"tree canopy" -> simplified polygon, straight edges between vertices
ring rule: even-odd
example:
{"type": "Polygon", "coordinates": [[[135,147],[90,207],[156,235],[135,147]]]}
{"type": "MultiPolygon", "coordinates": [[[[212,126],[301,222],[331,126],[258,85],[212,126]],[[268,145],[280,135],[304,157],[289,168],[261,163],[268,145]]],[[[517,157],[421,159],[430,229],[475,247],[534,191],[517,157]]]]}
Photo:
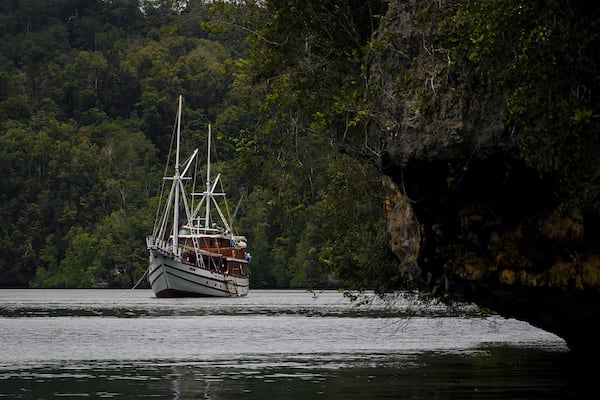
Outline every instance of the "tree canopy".
{"type": "Polygon", "coordinates": [[[394,272],[385,245],[382,195],[377,168],[337,151],[335,121],[346,117],[357,97],[361,67],[361,52],[374,28],[374,15],[382,6],[375,2],[300,2],[290,9],[284,2],[237,2],[104,0],[84,1],[27,0],[3,2],[0,6],[0,142],[0,216],[4,220],[0,234],[0,286],[65,287],[131,287],[143,274],[148,264],[144,238],[151,230],[164,161],[169,149],[177,95],[185,96],[184,135],[197,145],[203,142],[210,122],[216,135],[216,169],[225,173],[226,190],[240,206],[236,227],[248,237],[252,256],[252,287],[383,287],[394,272]],[[374,284],[363,271],[376,269],[388,274],[374,284]]]}
{"type": "MultiPolygon", "coordinates": [[[[0,286],[71,287],[131,287],[148,267],[144,238],[151,230],[163,165],[169,149],[177,95],[185,96],[184,135],[197,145],[203,142],[210,122],[216,137],[216,169],[225,174],[226,190],[239,206],[236,227],[248,237],[253,258],[251,285],[256,288],[319,287],[371,288],[383,291],[397,288],[401,283],[387,245],[380,171],[380,143],[369,143],[374,100],[379,94],[369,87],[374,35],[388,7],[384,0],[295,1],[50,0],[13,0],[0,3],[0,219],[0,286]]],[[[598,212],[600,206],[598,78],[598,7],[595,2],[468,0],[452,3],[453,16],[438,22],[439,40],[467,80],[500,89],[508,111],[507,127],[521,133],[520,157],[543,173],[565,182],[561,187],[565,205],[598,212]]]]}
{"type": "Polygon", "coordinates": [[[508,112],[506,126],[519,136],[520,157],[542,176],[559,182],[558,195],[566,208],[576,208],[599,216],[600,206],[600,109],[598,105],[600,88],[600,38],[599,34],[600,8],[597,3],[586,1],[491,1],[469,0],[461,3],[453,19],[444,23],[442,42],[452,50],[452,58],[468,72],[469,79],[499,89],[508,112]]]}

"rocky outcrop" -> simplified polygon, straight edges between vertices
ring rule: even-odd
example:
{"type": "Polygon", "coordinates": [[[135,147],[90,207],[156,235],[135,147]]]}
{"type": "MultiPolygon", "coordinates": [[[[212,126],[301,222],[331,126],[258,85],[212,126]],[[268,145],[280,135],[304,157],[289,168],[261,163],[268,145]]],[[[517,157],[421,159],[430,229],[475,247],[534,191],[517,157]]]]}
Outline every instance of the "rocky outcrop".
{"type": "Polygon", "coordinates": [[[518,138],[504,127],[505,111],[499,95],[484,85],[464,79],[446,50],[436,45],[434,25],[421,22],[430,13],[452,15],[452,8],[444,1],[427,2],[409,0],[392,2],[378,32],[376,43],[379,50],[371,71],[371,83],[381,94],[373,135],[383,136],[386,148],[381,167],[385,175],[383,180],[387,195],[387,218],[391,249],[400,261],[401,271],[407,280],[426,288],[437,295],[454,296],[479,304],[507,317],[521,319],[564,338],[571,349],[578,353],[598,353],[597,338],[600,319],[600,224],[577,210],[564,210],[555,195],[558,182],[542,178],[522,161],[515,143],[518,138]]]}

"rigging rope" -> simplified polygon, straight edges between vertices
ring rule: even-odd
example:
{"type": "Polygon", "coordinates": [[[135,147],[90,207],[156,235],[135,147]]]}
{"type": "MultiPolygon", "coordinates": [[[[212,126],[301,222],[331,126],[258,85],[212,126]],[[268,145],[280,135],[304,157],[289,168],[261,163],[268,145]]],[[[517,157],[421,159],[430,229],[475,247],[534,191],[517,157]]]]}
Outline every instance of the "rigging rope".
{"type": "MultiPolygon", "coordinates": [[[[173,132],[171,138],[169,149],[167,156],[167,159],[163,175],[164,177],[167,174],[171,156],[174,140],[176,135],[177,121],[176,117],[173,127],[173,132]]],[[[164,193],[165,185],[165,181],[163,178],[162,182],[161,187],[159,194],[159,201],[157,207],[155,218],[154,227],[156,228],[158,225],[159,216],[162,205],[162,201],[164,193]]],[[[153,232],[153,235],[156,236],[158,232],[153,232]]]]}

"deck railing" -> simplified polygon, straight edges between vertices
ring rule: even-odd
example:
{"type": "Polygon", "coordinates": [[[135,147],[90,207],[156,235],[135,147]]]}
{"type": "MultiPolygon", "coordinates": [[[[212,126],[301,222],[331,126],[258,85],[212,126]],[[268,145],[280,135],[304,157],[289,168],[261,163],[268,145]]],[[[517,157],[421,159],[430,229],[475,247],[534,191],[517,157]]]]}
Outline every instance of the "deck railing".
{"type": "Polygon", "coordinates": [[[161,239],[152,236],[148,236],[146,237],[147,247],[149,249],[159,249],[168,252],[172,251],[172,244],[169,243],[161,239]]]}

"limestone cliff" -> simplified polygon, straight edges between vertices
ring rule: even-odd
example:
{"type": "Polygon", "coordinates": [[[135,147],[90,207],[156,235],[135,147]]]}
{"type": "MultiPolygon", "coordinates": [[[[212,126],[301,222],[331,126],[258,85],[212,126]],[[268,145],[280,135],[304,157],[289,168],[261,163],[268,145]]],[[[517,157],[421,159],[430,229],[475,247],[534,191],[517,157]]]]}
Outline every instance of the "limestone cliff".
{"type": "Polygon", "coordinates": [[[464,79],[459,70],[450,67],[453,62],[448,51],[436,45],[434,24],[420,23],[424,14],[433,11],[450,15],[453,11],[448,1],[391,1],[375,41],[379,49],[371,71],[371,83],[381,94],[376,117],[377,135],[382,135],[387,147],[381,164],[387,196],[387,217],[391,248],[400,261],[402,274],[409,280],[424,286],[436,294],[456,295],[506,316],[523,320],[563,338],[574,352],[598,352],[597,340],[600,317],[600,227],[577,209],[561,210],[556,195],[556,181],[542,178],[525,163],[517,150],[515,133],[505,128],[505,110],[500,95],[490,88],[464,79]]]}

